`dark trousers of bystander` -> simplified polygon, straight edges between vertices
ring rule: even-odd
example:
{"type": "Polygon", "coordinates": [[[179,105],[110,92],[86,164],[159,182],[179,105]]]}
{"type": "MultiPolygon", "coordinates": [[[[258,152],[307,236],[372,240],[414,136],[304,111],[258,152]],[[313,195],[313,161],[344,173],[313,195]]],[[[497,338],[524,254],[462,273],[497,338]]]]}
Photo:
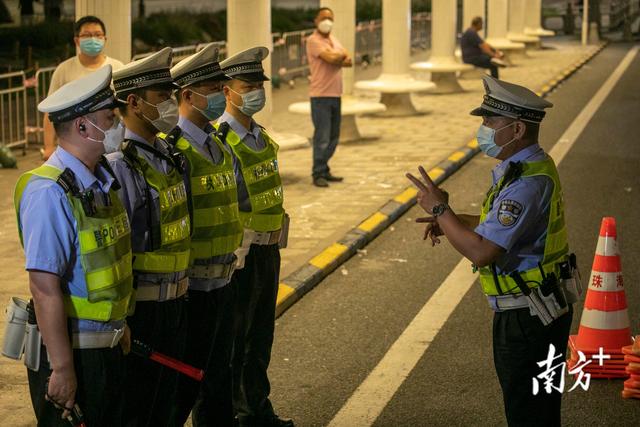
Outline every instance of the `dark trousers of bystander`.
{"type": "MultiPolygon", "coordinates": [[[[530,314],[529,307],[495,313],[493,323],[493,349],[495,366],[503,394],[506,417],[509,426],[534,426],[557,427],[561,426],[561,405],[562,393],[555,390],[548,394],[545,388],[545,380],[536,378],[547,368],[540,368],[538,362],[547,360],[551,343],[555,348],[555,353],[558,357],[553,362],[552,367],[565,362],[567,345],[572,319],[573,309],[545,327],[538,318],[530,314]],[[537,395],[533,394],[532,384],[534,379],[539,380],[540,386],[537,395]]],[[[558,387],[558,381],[564,372],[556,372],[554,385],[558,387]]]]}
{"type": "Polygon", "coordinates": [[[238,283],[238,295],[236,305],[236,337],[234,346],[233,369],[234,405],[241,427],[270,425],[275,416],[269,397],[270,391],[270,384],[267,372],[270,361],[274,334],[276,301],[279,281],[280,257],[278,245],[258,245],[252,244],[246,257],[244,268],[236,271],[235,276],[238,283]]]}
{"type": "Polygon", "coordinates": [[[192,423],[194,427],[233,427],[235,415],[232,402],[231,362],[234,334],[234,307],[237,289],[236,282],[233,278],[227,285],[207,292],[194,290],[189,290],[187,307],[189,324],[184,362],[206,370],[202,383],[181,374],[178,381],[177,406],[177,425],[184,426],[192,410],[192,423]]]}
{"type": "MultiPolygon", "coordinates": [[[[123,393],[123,381],[125,373],[124,358],[120,346],[112,348],[98,349],[74,350],[74,365],[77,381],[76,402],[83,414],[86,425],[98,427],[117,427],[122,425],[122,418],[124,398],[123,393]]],[[[42,346],[40,365],[38,372],[27,369],[30,394],[38,425],[42,427],[70,427],[70,422],[61,418],[62,410],[55,408],[53,404],[45,399],[47,380],[52,373],[47,358],[46,348],[42,346]]]]}
{"type": "Polygon", "coordinates": [[[335,151],[339,141],[341,120],[341,97],[310,97],[311,111],[311,116],[314,127],[313,144],[313,161],[312,174],[313,178],[324,177],[329,174],[330,170],[328,163],[335,151]]]}
{"type": "Polygon", "coordinates": [[[492,77],[499,78],[499,74],[497,66],[491,62],[491,57],[486,54],[482,54],[482,55],[464,59],[465,63],[471,64],[477,67],[489,69],[492,77]]]}
{"type": "MultiPolygon", "coordinates": [[[[130,353],[126,358],[126,377],[124,383],[125,404],[124,419],[126,427],[143,426],[173,426],[175,418],[175,404],[177,388],[178,372],[163,366],[154,361],[130,353]]],[[[186,314],[186,297],[161,302],[145,301],[136,303],[135,312],[127,321],[131,329],[132,339],[139,340],[156,351],[182,361],[186,339],[187,321],[186,314]]]]}

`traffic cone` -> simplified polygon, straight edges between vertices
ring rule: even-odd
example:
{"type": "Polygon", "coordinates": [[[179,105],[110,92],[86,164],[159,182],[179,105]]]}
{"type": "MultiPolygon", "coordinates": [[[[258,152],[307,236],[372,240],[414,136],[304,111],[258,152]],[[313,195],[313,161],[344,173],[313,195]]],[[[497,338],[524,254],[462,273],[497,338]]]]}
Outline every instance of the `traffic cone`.
{"type": "Polygon", "coordinates": [[[587,357],[599,354],[602,347],[602,353],[610,356],[602,364],[592,363],[586,366],[583,371],[595,374],[602,378],[625,377],[630,376],[626,369],[628,362],[624,360],[624,356],[622,348],[632,343],[624,286],[621,269],[621,263],[617,243],[616,223],[614,217],[605,217],[602,221],[583,311],[578,334],[569,337],[569,347],[571,351],[571,357],[569,363],[570,368],[576,365],[579,359],[578,352],[583,352],[587,357]]]}

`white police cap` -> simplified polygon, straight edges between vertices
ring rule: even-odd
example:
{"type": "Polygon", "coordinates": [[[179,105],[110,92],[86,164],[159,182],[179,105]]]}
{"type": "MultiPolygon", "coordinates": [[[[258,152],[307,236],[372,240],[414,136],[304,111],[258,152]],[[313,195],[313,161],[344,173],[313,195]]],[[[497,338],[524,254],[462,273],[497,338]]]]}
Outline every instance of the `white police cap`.
{"type": "Polygon", "coordinates": [[[163,86],[173,88],[178,87],[173,82],[170,71],[172,60],[172,48],[166,47],[161,50],[153,54],[136,61],[132,61],[113,73],[113,83],[117,97],[122,99],[121,94],[132,90],[154,86],[163,86]]]}
{"type": "Polygon", "coordinates": [[[502,116],[537,123],[541,122],[545,115],[545,109],[554,105],[525,87],[499,80],[489,76],[484,76],[483,81],[486,93],[484,96],[481,106],[471,111],[469,114],[479,116],[502,116]]]}
{"type": "Polygon", "coordinates": [[[38,110],[44,113],[48,113],[50,121],[56,124],[72,120],[85,115],[89,113],[105,109],[112,109],[116,107],[117,103],[110,85],[112,74],[112,68],[109,63],[99,69],[83,77],[65,84],[41,102],[38,106],[38,110]]]}
{"type": "Polygon", "coordinates": [[[209,43],[198,52],[182,60],[170,70],[174,83],[183,88],[198,82],[206,80],[230,80],[223,72],[218,61],[219,50],[213,43],[209,43]]]}
{"type": "Polygon", "coordinates": [[[224,60],[220,64],[224,73],[232,79],[238,79],[250,82],[267,81],[270,79],[264,73],[264,69],[261,62],[269,55],[269,50],[265,47],[260,46],[248,49],[238,53],[224,60]]]}

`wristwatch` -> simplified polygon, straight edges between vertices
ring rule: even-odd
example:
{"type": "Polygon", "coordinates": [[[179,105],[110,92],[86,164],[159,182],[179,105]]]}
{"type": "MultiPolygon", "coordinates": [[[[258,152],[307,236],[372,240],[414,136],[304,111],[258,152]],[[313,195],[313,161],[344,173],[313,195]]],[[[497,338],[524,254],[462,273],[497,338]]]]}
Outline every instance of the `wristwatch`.
{"type": "Polygon", "coordinates": [[[443,214],[449,208],[448,204],[444,203],[439,203],[441,204],[436,205],[432,208],[431,213],[434,217],[437,217],[443,214]]]}

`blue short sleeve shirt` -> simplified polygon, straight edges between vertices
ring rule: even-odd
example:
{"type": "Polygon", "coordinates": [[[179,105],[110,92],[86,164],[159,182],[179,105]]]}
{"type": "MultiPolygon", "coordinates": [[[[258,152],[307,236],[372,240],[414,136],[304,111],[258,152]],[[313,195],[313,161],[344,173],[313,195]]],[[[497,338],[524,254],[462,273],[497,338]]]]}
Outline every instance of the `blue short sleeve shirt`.
{"type": "MultiPolygon", "coordinates": [[[[488,214],[484,221],[476,227],[475,231],[484,238],[491,241],[505,250],[504,254],[496,261],[498,273],[508,274],[513,271],[524,271],[535,267],[543,258],[549,214],[549,209],[553,188],[553,182],[546,176],[536,176],[517,179],[501,191],[495,198],[488,214]]],[[[538,144],[523,149],[497,166],[492,173],[494,186],[500,180],[507,170],[510,162],[527,162],[544,160],[547,156],[538,144]]]]}
{"type": "MultiPolygon", "coordinates": [[[[88,297],[85,277],[80,258],[77,224],[67,195],[61,186],[50,179],[35,177],[28,182],[21,199],[19,216],[26,261],[25,268],[30,271],[43,271],[59,276],[63,293],[83,297],[88,297]]],[[[93,190],[97,204],[110,203],[108,194],[114,179],[105,169],[97,164],[94,175],[82,162],[59,146],[46,163],[61,170],[68,168],[74,173],[80,191],[93,190]]],[[[101,322],[72,319],[73,330],[80,331],[111,330],[122,326],[123,322],[101,322]]]]}

